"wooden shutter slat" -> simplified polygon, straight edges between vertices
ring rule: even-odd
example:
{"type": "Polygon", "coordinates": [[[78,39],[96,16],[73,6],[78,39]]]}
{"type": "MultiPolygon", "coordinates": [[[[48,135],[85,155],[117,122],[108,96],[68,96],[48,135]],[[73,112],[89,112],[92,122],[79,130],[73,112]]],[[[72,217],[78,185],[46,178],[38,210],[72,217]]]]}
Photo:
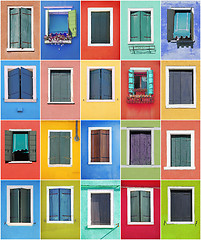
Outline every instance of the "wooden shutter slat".
{"type": "Polygon", "coordinates": [[[195,41],[194,40],[194,14],[191,8],[191,40],[195,41]]]}
{"type": "Polygon", "coordinates": [[[33,162],[36,162],[36,131],[32,131],[28,132],[28,136],[29,152],[29,160],[33,162]]]}
{"type": "Polygon", "coordinates": [[[60,221],[71,221],[71,190],[69,189],[60,189],[60,221]]]}
{"type": "Polygon", "coordinates": [[[59,201],[60,203],[59,198],[60,198],[59,193],[59,189],[49,189],[49,220],[52,221],[59,221],[60,217],[59,219],[59,201]]]}
{"type": "Polygon", "coordinates": [[[100,162],[100,131],[98,130],[92,130],[91,133],[91,162],[100,162]]]}
{"type": "Polygon", "coordinates": [[[19,189],[10,189],[10,222],[13,223],[19,223],[20,221],[20,211],[19,213],[20,206],[19,204],[20,202],[19,189]]]}
{"type": "Polygon", "coordinates": [[[105,69],[101,69],[101,99],[112,99],[112,71],[110,70],[105,69]]]}
{"type": "Polygon", "coordinates": [[[21,68],[21,98],[24,99],[33,99],[33,72],[29,70],[22,67],[21,68]]]}
{"type": "Polygon", "coordinates": [[[21,20],[20,18],[21,22],[21,48],[31,48],[31,9],[23,8],[21,8],[21,20]]]}
{"type": "Polygon", "coordinates": [[[191,165],[191,136],[189,135],[185,135],[181,136],[181,166],[183,166],[190,167],[191,165]]]}
{"type": "Polygon", "coordinates": [[[72,35],[72,37],[76,37],[77,35],[77,25],[76,14],[76,10],[73,10],[68,12],[68,17],[69,29],[72,35]]]}
{"type": "Polygon", "coordinates": [[[137,42],[141,40],[140,35],[141,28],[140,25],[140,12],[131,12],[130,15],[130,41],[133,42],[137,42]]]}
{"type": "Polygon", "coordinates": [[[173,38],[174,24],[174,20],[175,10],[171,9],[167,9],[167,39],[169,43],[173,38]]]}
{"type": "Polygon", "coordinates": [[[10,9],[10,48],[18,48],[22,47],[20,45],[20,8],[12,8],[14,9],[10,9]]]}
{"type": "Polygon", "coordinates": [[[131,222],[140,222],[140,192],[138,191],[131,191],[130,194],[130,210],[131,222]]]}
{"type": "Polygon", "coordinates": [[[181,104],[193,104],[193,72],[191,71],[181,71],[181,104]]]}
{"type": "Polygon", "coordinates": [[[30,189],[20,189],[20,193],[21,201],[20,200],[21,208],[21,222],[24,223],[30,223],[31,221],[31,211],[30,194],[30,189]]]}
{"type": "Polygon", "coordinates": [[[63,70],[58,73],[60,76],[60,80],[61,86],[60,95],[61,93],[60,98],[61,102],[71,102],[71,71],[69,70],[63,71],[63,70]]]}
{"type": "Polygon", "coordinates": [[[95,69],[97,70],[91,70],[90,73],[90,98],[91,100],[96,99],[102,99],[100,98],[101,96],[101,80],[100,69],[95,69]]]}
{"type": "Polygon", "coordinates": [[[135,93],[134,92],[134,88],[135,84],[134,86],[135,81],[134,76],[134,70],[129,69],[128,74],[128,80],[129,78],[128,83],[128,89],[129,95],[134,95],[135,93]]]}
{"type": "Polygon", "coordinates": [[[110,136],[109,137],[110,131],[108,130],[100,130],[100,162],[109,162],[110,158],[109,160],[109,151],[110,147],[109,143],[110,144],[109,140],[110,136]]]}
{"type": "Polygon", "coordinates": [[[59,143],[60,141],[59,132],[50,132],[50,140],[49,138],[50,143],[50,147],[49,152],[50,150],[50,156],[49,163],[52,164],[59,164],[60,160],[59,161],[60,147],[60,143],[59,143]]]}
{"type": "Polygon", "coordinates": [[[141,222],[150,222],[151,220],[150,205],[150,192],[145,191],[141,191],[140,193],[141,195],[140,199],[141,203],[140,201],[141,209],[141,222]]]}
{"type": "Polygon", "coordinates": [[[60,159],[59,163],[62,164],[70,164],[71,160],[71,143],[70,132],[60,132],[59,136],[60,138],[60,145],[59,143],[60,151],[60,159]]]}
{"type": "Polygon", "coordinates": [[[61,80],[60,75],[58,71],[55,70],[50,72],[50,101],[53,102],[62,102],[61,97],[61,80]]]}
{"type": "Polygon", "coordinates": [[[20,70],[21,69],[18,68],[8,71],[8,99],[20,99],[21,97],[20,91],[21,93],[20,86],[20,70]]]}
{"type": "Polygon", "coordinates": [[[153,95],[154,91],[153,84],[153,70],[148,70],[147,73],[147,94],[149,95],[153,95]]]}
{"type": "Polygon", "coordinates": [[[5,162],[9,162],[12,161],[12,139],[13,133],[11,131],[7,131],[6,129],[5,134],[5,162]]]}
{"type": "Polygon", "coordinates": [[[147,12],[141,11],[141,41],[151,41],[151,12],[147,12]]]}

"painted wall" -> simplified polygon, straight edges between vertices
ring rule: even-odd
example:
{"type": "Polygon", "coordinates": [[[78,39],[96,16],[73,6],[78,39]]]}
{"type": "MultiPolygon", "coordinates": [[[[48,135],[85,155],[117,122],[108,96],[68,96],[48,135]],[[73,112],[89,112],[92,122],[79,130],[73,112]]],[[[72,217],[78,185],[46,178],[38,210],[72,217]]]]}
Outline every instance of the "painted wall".
{"type": "Polygon", "coordinates": [[[81,239],[100,239],[104,237],[104,239],[120,239],[120,227],[117,226],[119,225],[120,226],[120,181],[116,180],[112,180],[108,181],[104,180],[93,181],[87,180],[82,180],[81,183],[81,235],[81,239]],[[88,228],[88,189],[113,189],[114,191],[114,211],[113,209],[114,217],[114,227],[113,229],[109,228],[88,228]]]}
{"type": "Polygon", "coordinates": [[[121,181],[121,238],[124,239],[159,239],[160,237],[160,181],[121,181]],[[149,188],[153,188],[154,189],[153,193],[154,209],[154,224],[152,225],[128,225],[127,222],[128,217],[127,210],[127,188],[131,188],[129,187],[149,188]]]}
{"type": "Polygon", "coordinates": [[[200,118],[200,61],[161,61],[161,119],[163,120],[170,119],[175,120],[177,119],[186,120],[190,119],[195,120],[200,118]],[[196,68],[196,108],[187,108],[183,109],[181,108],[166,108],[166,66],[195,66],[196,68]]]}
{"type": "Polygon", "coordinates": [[[48,180],[50,181],[43,181],[42,179],[41,184],[41,238],[46,239],[79,239],[80,237],[80,181],[76,180],[61,181],[55,180],[57,181],[48,180]],[[55,223],[47,223],[47,186],[51,187],[52,186],[73,186],[74,188],[74,200],[73,204],[74,210],[73,217],[74,215],[74,223],[69,224],[55,223]]]}
{"type": "MultiPolygon", "coordinates": [[[[41,121],[41,179],[80,179],[80,140],[77,143],[74,139],[75,135],[76,121],[41,121]],[[72,130],[72,167],[48,167],[48,130],[72,130]]],[[[78,135],[80,139],[80,137],[80,122],[78,122],[78,135]]]]}
{"type": "Polygon", "coordinates": [[[1,175],[2,179],[40,179],[40,121],[2,121],[1,124],[1,132],[2,130],[1,139],[1,175]],[[10,129],[32,129],[32,131],[36,131],[36,162],[28,163],[5,163],[5,130],[9,130],[10,129]]]}
{"type": "Polygon", "coordinates": [[[160,119],[160,61],[122,61],[121,64],[121,119],[160,119]],[[150,68],[153,70],[154,78],[154,103],[148,104],[131,104],[127,103],[128,91],[128,71],[131,67],[150,68]]]}
{"type": "Polygon", "coordinates": [[[161,126],[161,147],[164,151],[161,151],[161,175],[162,179],[200,179],[200,121],[162,121],[161,126]],[[163,168],[167,166],[167,136],[166,131],[168,131],[169,130],[194,130],[195,136],[195,140],[194,144],[195,150],[195,154],[194,158],[195,162],[195,169],[193,170],[166,170],[163,168]]]}
{"type": "Polygon", "coordinates": [[[2,1],[1,4],[1,58],[6,60],[13,59],[21,59],[25,60],[26,59],[39,60],[40,58],[40,17],[39,19],[40,11],[40,2],[38,1],[8,1],[2,1]],[[8,42],[8,13],[8,6],[32,6],[33,8],[33,19],[34,17],[33,23],[33,27],[34,37],[33,35],[34,51],[32,52],[18,52],[20,51],[15,52],[15,51],[11,52],[7,52],[8,42]]]}
{"type": "Polygon", "coordinates": [[[2,119],[6,119],[13,120],[11,119],[22,120],[35,120],[40,119],[40,62],[38,61],[2,61],[1,64],[1,113],[2,119]],[[36,102],[4,102],[5,93],[4,72],[4,66],[36,66],[36,102]],[[18,108],[22,108],[23,112],[18,112],[17,110],[18,108]]]}
{"type": "Polygon", "coordinates": [[[161,205],[161,238],[164,239],[200,239],[200,182],[198,181],[190,181],[186,180],[184,181],[164,180],[162,181],[161,182],[161,200],[162,198],[161,205]],[[182,186],[190,187],[194,187],[194,191],[195,197],[194,201],[195,205],[195,221],[197,221],[197,224],[170,224],[164,223],[168,221],[168,188],[169,186],[173,186],[184,187],[182,186]]]}
{"type": "Polygon", "coordinates": [[[31,181],[26,180],[22,181],[18,180],[12,181],[8,181],[2,180],[1,183],[1,213],[1,235],[2,239],[40,239],[40,182],[35,180],[35,181],[31,180],[31,181]],[[33,187],[33,220],[34,224],[31,226],[9,226],[6,224],[7,220],[7,186],[10,186],[9,185],[13,186],[26,185],[32,185],[33,187]]]}
{"type": "Polygon", "coordinates": [[[101,120],[107,120],[112,119],[116,120],[120,119],[120,103],[121,105],[120,98],[120,61],[82,61],[81,64],[81,73],[82,71],[81,80],[81,119],[86,120],[96,120],[94,119],[101,120]],[[113,102],[87,102],[87,67],[115,67],[115,101],[113,102]]]}
{"type": "Polygon", "coordinates": [[[151,121],[145,121],[139,120],[141,121],[121,121],[121,133],[121,179],[160,179],[160,129],[159,131],[160,125],[160,121],[153,120],[151,121]],[[150,167],[144,167],[146,166],[141,167],[129,166],[127,164],[127,130],[126,128],[133,128],[157,128],[154,132],[154,166],[150,167]]]}
{"type": "MultiPolygon", "coordinates": [[[[80,59],[80,1],[41,1],[41,59],[45,60],[45,59],[49,60],[55,59],[77,60],[80,59]],[[72,10],[76,10],[77,16],[77,37],[73,38],[71,44],[64,44],[63,46],[59,45],[55,45],[47,44],[44,43],[45,29],[45,10],[49,9],[44,7],[53,7],[66,7],[73,6],[72,10]]],[[[55,8],[50,8],[53,9],[55,8]]]]}
{"type": "Polygon", "coordinates": [[[160,1],[121,1],[121,59],[124,60],[129,60],[133,59],[138,60],[160,60],[160,30],[159,32],[160,26],[160,1]],[[153,8],[154,22],[154,26],[153,24],[154,30],[154,43],[156,52],[151,54],[150,53],[136,54],[131,53],[129,49],[128,38],[128,8],[153,8]]]}
{"type": "Polygon", "coordinates": [[[81,28],[81,59],[114,59],[119,60],[120,58],[120,5],[120,1],[116,0],[118,1],[81,1],[81,23],[82,21],[81,28]],[[113,8],[113,46],[88,46],[88,8],[108,8],[106,7],[113,8]]]}
{"type": "Polygon", "coordinates": [[[63,120],[67,119],[71,120],[72,119],[80,119],[80,61],[42,61],[41,64],[41,115],[41,119],[59,119],[63,120]],[[48,104],[48,68],[73,68],[73,100],[74,104],[48,104]]]}
{"type": "Polygon", "coordinates": [[[119,179],[120,177],[120,121],[81,121],[81,135],[82,139],[81,148],[81,178],[84,179],[119,179]],[[88,157],[89,151],[88,147],[89,143],[88,134],[88,128],[91,127],[112,127],[112,164],[103,164],[99,165],[95,164],[88,164],[88,157]]]}
{"type": "Polygon", "coordinates": [[[161,1],[161,58],[164,59],[168,60],[175,59],[187,60],[191,59],[198,60],[200,59],[200,5],[199,1],[161,1]],[[181,47],[177,48],[177,44],[176,43],[172,43],[167,41],[167,9],[170,9],[171,7],[186,8],[194,8],[194,36],[195,42],[193,46],[193,48],[189,47],[185,47],[183,48],[181,47]]]}

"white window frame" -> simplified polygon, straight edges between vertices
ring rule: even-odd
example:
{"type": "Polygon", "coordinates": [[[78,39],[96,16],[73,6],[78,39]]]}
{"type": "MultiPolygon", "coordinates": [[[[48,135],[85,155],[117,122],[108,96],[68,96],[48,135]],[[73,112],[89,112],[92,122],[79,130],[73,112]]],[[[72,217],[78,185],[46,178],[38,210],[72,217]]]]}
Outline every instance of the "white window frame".
{"type": "Polygon", "coordinates": [[[48,167],[72,167],[72,166],[73,158],[72,160],[73,152],[72,154],[73,146],[72,131],[73,130],[48,130],[48,167]],[[70,136],[71,140],[70,143],[71,144],[70,149],[71,153],[70,154],[70,164],[50,164],[50,133],[52,132],[70,132],[70,136]]]}
{"type": "Polygon", "coordinates": [[[8,6],[7,14],[8,16],[8,22],[7,20],[8,24],[7,26],[8,28],[8,40],[7,51],[10,52],[17,52],[17,51],[21,52],[34,51],[34,31],[33,33],[34,26],[34,22],[33,18],[34,14],[33,6],[8,6]],[[10,48],[10,9],[12,8],[27,8],[31,9],[31,48],[10,48]]]}
{"type": "Polygon", "coordinates": [[[114,228],[114,190],[112,189],[100,189],[94,190],[95,189],[91,190],[88,190],[88,228],[114,228]],[[110,225],[92,225],[91,222],[91,194],[100,194],[103,193],[110,193],[110,225]]]}
{"type": "Polygon", "coordinates": [[[154,223],[154,193],[153,188],[127,188],[127,224],[130,225],[153,225],[154,223]],[[133,192],[134,191],[143,191],[150,192],[150,209],[151,209],[150,213],[150,217],[151,221],[149,222],[131,222],[131,216],[130,211],[131,207],[130,202],[130,196],[131,192],[133,192]]]}
{"type": "Polygon", "coordinates": [[[168,220],[167,224],[194,224],[195,222],[195,208],[194,191],[194,187],[188,187],[184,186],[180,187],[179,186],[177,187],[168,187],[168,220]],[[192,222],[182,221],[175,221],[177,222],[171,221],[171,190],[192,190],[192,222]]]}
{"type": "Polygon", "coordinates": [[[113,46],[113,8],[109,8],[105,7],[107,8],[88,8],[88,46],[113,46]],[[94,12],[110,12],[110,43],[91,43],[91,13],[94,12]]]}
{"type": "Polygon", "coordinates": [[[112,127],[89,127],[88,130],[88,164],[103,165],[112,164],[112,127]],[[109,130],[109,162],[91,162],[91,131],[94,130],[109,130]]]}
{"type": "Polygon", "coordinates": [[[73,99],[73,68],[48,68],[48,104],[74,104],[73,99]],[[51,102],[50,99],[51,83],[50,85],[51,77],[51,71],[56,71],[54,70],[59,70],[63,71],[70,70],[71,72],[71,101],[69,102],[51,102]]]}
{"type": "Polygon", "coordinates": [[[87,102],[115,102],[115,67],[111,67],[107,66],[107,67],[102,66],[98,66],[96,67],[87,67],[87,102]],[[90,71],[93,70],[99,70],[97,69],[102,69],[111,70],[112,72],[112,99],[107,99],[103,100],[90,99],[90,71]]]}
{"type": "Polygon", "coordinates": [[[166,170],[194,170],[195,168],[195,135],[194,130],[188,131],[190,130],[171,130],[166,132],[167,140],[167,166],[163,168],[166,170]],[[189,167],[181,166],[175,167],[171,167],[171,136],[174,135],[190,135],[191,137],[191,166],[189,167]]]}
{"type": "Polygon", "coordinates": [[[53,223],[64,224],[62,223],[69,224],[73,224],[74,222],[74,187],[72,186],[47,186],[46,188],[47,208],[47,223],[53,223]],[[51,190],[52,189],[70,189],[71,191],[71,221],[50,221],[49,216],[49,190],[51,190]]]}
{"type": "Polygon", "coordinates": [[[153,44],[154,42],[154,19],[153,8],[128,8],[128,44],[153,44]],[[151,41],[140,41],[136,42],[138,41],[134,42],[130,41],[130,15],[132,11],[147,11],[151,12],[151,41]]]}
{"type": "Polygon", "coordinates": [[[166,66],[166,108],[196,108],[196,66],[166,66]],[[192,70],[193,72],[193,96],[194,104],[170,104],[169,101],[169,71],[171,70],[192,70]]]}
{"type": "Polygon", "coordinates": [[[4,95],[5,99],[4,97],[4,102],[35,102],[37,101],[36,92],[36,66],[16,66],[12,65],[14,66],[4,66],[4,83],[5,87],[3,88],[5,88],[4,95]],[[26,68],[24,69],[31,70],[33,73],[33,99],[8,99],[8,72],[9,70],[13,70],[17,68],[22,68],[20,67],[26,68]]]}
{"type": "Polygon", "coordinates": [[[7,225],[10,226],[32,226],[34,224],[33,221],[33,186],[29,185],[8,185],[7,188],[7,225]],[[31,222],[29,223],[11,223],[10,220],[10,190],[12,189],[16,189],[18,188],[29,189],[30,191],[30,204],[31,210],[30,208],[31,216],[31,222]]]}

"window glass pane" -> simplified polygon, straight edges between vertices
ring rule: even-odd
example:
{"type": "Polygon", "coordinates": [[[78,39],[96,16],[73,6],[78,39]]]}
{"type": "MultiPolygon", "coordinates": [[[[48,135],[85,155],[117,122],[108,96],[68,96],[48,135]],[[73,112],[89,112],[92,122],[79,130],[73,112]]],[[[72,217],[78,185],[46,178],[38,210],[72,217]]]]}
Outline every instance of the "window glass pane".
{"type": "Polygon", "coordinates": [[[185,37],[190,38],[190,27],[191,17],[191,13],[186,11],[178,11],[175,13],[174,20],[174,30],[173,37],[176,38],[182,38],[180,37],[187,38],[185,37]]]}
{"type": "Polygon", "coordinates": [[[49,12],[49,29],[48,33],[50,34],[51,33],[55,33],[53,34],[58,33],[58,34],[61,33],[67,33],[68,31],[68,17],[67,13],[61,13],[55,12],[53,13],[49,12]]]}

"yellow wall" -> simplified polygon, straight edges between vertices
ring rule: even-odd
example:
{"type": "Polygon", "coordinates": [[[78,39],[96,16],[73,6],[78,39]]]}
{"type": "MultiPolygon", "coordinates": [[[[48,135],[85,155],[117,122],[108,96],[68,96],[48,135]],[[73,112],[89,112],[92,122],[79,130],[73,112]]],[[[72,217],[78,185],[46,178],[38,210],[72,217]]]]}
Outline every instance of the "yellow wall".
{"type": "Polygon", "coordinates": [[[161,61],[161,118],[162,120],[169,119],[173,119],[171,120],[178,119],[182,119],[180,120],[189,119],[199,119],[200,117],[200,61],[161,61]],[[166,108],[166,66],[195,66],[196,68],[196,108],[177,108],[179,109],[173,108],[166,108]]]}
{"type": "Polygon", "coordinates": [[[110,119],[119,120],[120,118],[120,61],[81,61],[81,114],[81,118],[86,120],[87,119],[92,119],[90,120],[98,119],[103,120],[110,119]],[[87,67],[98,67],[96,66],[103,67],[115,67],[115,101],[113,102],[87,102],[87,67]]]}
{"type": "MultiPolygon", "coordinates": [[[[41,179],[80,179],[80,140],[77,142],[74,140],[75,134],[76,121],[41,121],[41,179]],[[72,130],[72,167],[48,167],[48,130],[72,130]]],[[[78,122],[78,135],[80,139],[80,122],[78,122]]]]}

